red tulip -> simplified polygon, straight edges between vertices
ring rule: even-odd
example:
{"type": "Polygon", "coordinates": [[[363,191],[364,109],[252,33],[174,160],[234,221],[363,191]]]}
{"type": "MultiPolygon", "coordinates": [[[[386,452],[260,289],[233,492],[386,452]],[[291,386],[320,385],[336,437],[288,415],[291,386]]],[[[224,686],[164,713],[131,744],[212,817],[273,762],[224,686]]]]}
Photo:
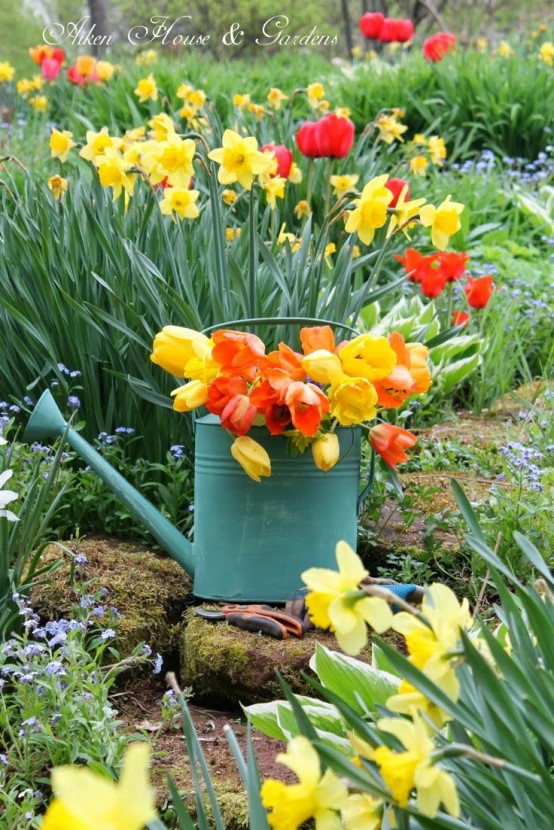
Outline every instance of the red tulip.
{"type": "Polygon", "coordinates": [[[50,57],[58,62],[62,66],[65,60],[65,53],[63,49],[59,48],[53,49],[50,57]]]}
{"type": "Polygon", "coordinates": [[[468,304],[474,308],[484,308],[488,303],[494,288],[494,280],[492,276],[484,276],[475,280],[468,276],[464,291],[468,304]]]}
{"type": "Polygon", "coordinates": [[[393,194],[393,198],[387,207],[391,208],[395,207],[401,194],[403,189],[408,188],[404,198],[406,202],[410,196],[410,191],[407,182],[400,178],[392,178],[385,183],[385,187],[393,194]]]}
{"type": "Polygon", "coordinates": [[[413,447],[417,440],[416,436],[404,429],[387,423],[381,423],[371,429],[369,434],[371,445],[375,450],[392,469],[396,469],[397,464],[405,462],[408,458],[404,450],[413,447]]]}
{"type": "Polygon", "coordinates": [[[319,157],[327,157],[340,159],[345,157],[351,149],[354,141],[355,128],[354,124],[350,119],[338,116],[334,113],[323,116],[316,124],[315,137],[319,157]]]}
{"type": "Polygon", "coordinates": [[[395,42],[397,39],[397,20],[390,18],[385,18],[382,24],[379,35],[379,40],[384,43],[391,42],[395,42]]]}
{"type": "Polygon", "coordinates": [[[402,264],[407,274],[409,274],[408,279],[414,282],[421,283],[425,277],[428,279],[438,271],[434,266],[438,261],[438,257],[436,254],[425,256],[412,248],[406,250],[404,259],[399,255],[394,255],[397,260],[402,264]]]}
{"type": "Polygon", "coordinates": [[[361,17],[359,21],[359,27],[365,38],[372,39],[379,39],[381,29],[384,19],[384,15],[378,12],[374,13],[370,13],[368,12],[361,17]]]}
{"type": "Polygon", "coordinates": [[[415,31],[415,27],[413,23],[410,19],[400,19],[396,21],[396,40],[401,43],[410,41],[413,36],[415,31]]]}
{"type": "Polygon", "coordinates": [[[440,62],[448,52],[454,50],[457,42],[455,35],[448,32],[439,32],[426,40],[423,45],[423,53],[426,59],[432,62],[440,62]]]}
{"type": "Polygon", "coordinates": [[[265,144],[260,148],[261,152],[273,152],[277,161],[277,171],[273,175],[287,179],[289,175],[293,160],[293,153],[284,145],[265,144]]]}
{"type": "Polygon", "coordinates": [[[248,395],[242,394],[237,394],[229,400],[221,412],[220,417],[222,426],[237,435],[245,435],[251,427],[257,412],[256,407],[252,406],[248,395]]]}
{"type": "Polygon", "coordinates": [[[43,78],[47,81],[54,81],[58,76],[60,72],[61,68],[61,63],[56,60],[52,58],[47,58],[42,61],[41,66],[41,71],[43,78]]]}
{"type": "Polygon", "coordinates": [[[438,257],[439,263],[447,282],[454,282],[458,280],[464,275],[469,257],[466,253],[447,252],[439,252],[438,257]]]}
{"type": "Polygon", "coordinates": [[[311,158],[316,158],[320,156],[316,139],[316,122],[304,121],[296,133],[296,143],[301,153],[305,156],[311,158]]]}
{"type": "Polygon", "coordinates": [[[469,322],[469,313],[464,311],[456,310],[453,312],[452,323],[455,326],[461,325],[462,326],[467,326],[469,322]]]}
{"type": "Polygon", "coordinates": [[[89,83],[93,83],[97,84],[99,81],[96,71],[89,75],[83,75],[78,72],[77,67],[74,65],[67,68],[67,77],[71,83],[80,86],[88,86],[89,83]]]}

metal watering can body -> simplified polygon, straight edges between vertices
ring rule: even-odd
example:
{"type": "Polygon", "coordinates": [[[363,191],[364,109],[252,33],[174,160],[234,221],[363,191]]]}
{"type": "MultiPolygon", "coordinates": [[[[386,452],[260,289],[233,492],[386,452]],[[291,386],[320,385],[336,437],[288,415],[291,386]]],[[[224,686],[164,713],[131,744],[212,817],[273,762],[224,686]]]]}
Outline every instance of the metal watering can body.
{"type": "Polygon", "coordinates": [[[316,467],[310,451],[296,457],[286,454],[286,438],[271,436],[265,428],[254,427],[250,433],[270,454],[273,475],[257,483],[251,480],[231,456],[232,439],[222,427],[217,416],[209,415],[196,421],[194,546],[143,496],[65,421],[50,392],[45,391],[36,405],[23,436],[29,442],[64,435],[69,444],[90,466],[152,534],[169,555],[194,577],[194,594],[205,599],[250,602],[283,602],[301,586],[300,574],[309,567],[335,567],[334,550],[337,541],[344,539],[355,549],[357,532],[357,506],[361,450],[360,428],[338,428],[341,461],[326,474],[316,467]]]}
{"type": "Polygon", "coordinates": [[[195,565],[194,594],[206,599],[246,601],[283,602],[302,585],[301,573],[311,567],[335,568],[335,543],[344,538],[355,550],[357,531],[357,514],[361,445],[360,428],[338,428],[341,461],[332,469],[324,473],[316,467],[310,451],[294,456],[286,452],[287,440],[281,436],[271,436],[265,427],[253,427],[248,434],[266,449],[271,459],[271,476],[258,483],[250,479],[233,458],[230,451],[233,440],[221,426],[219,418],[209,415],[196,420],[195,467],[194,543],[195,565]]]}

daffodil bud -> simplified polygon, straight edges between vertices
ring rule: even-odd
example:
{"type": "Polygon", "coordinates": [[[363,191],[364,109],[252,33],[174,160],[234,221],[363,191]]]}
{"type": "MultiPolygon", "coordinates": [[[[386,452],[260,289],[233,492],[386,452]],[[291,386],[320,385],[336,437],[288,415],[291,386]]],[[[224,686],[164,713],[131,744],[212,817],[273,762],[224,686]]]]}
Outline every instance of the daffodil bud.
{"type": "Polygon", "coordinates": [[[241,436],[236,439],[231,447],[231,453],[234,459],[239,463],[250,478],[259,483],[262,476],[271,476],[271,464],[269,456],[265,449],[257,442],[253,439],[247,436],[241,436]]]}
{"type": "Polygon", "coordinates": [[[336,433],[325,433],[320,437],[313,441],[311,446],[313,458],[316,465],[319,469],[325,472],[333,468],[338,461],[340,456],[339,442],[336,433]]]}

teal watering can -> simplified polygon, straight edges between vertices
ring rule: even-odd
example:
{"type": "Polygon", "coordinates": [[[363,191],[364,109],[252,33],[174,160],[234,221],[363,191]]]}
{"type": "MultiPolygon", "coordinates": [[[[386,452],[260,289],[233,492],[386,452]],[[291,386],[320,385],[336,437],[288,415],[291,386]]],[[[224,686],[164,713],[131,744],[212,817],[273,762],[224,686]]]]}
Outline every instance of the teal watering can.
{"type": "Polygon", "coordinates": [[[286,452],[286,438],[272,435],[263,427],[253,427],[248,433],[266,449],[271,459],[272,475],[258,483],[251,480],[231,455],[232,438],[221,426],[219,418],[210,414],[196,421],[195,470],[194,544],[181,534],[167,519],[67,423],[48,389],[36,403],[22,440],[33,442],[64,435],[71,446],[149,531],[170,556],[194,579],[193,592],[200,598],[222,601],[282,603],[302,585],[301,573],[309,567],[336,568],[334,551],[336,542],[343,539],[356,549],[358,495],[361,452],[361,433],[359,428],[339,428],[340,462],[325,474],[315,466],[310,451],[294,457],[286,452]]]}

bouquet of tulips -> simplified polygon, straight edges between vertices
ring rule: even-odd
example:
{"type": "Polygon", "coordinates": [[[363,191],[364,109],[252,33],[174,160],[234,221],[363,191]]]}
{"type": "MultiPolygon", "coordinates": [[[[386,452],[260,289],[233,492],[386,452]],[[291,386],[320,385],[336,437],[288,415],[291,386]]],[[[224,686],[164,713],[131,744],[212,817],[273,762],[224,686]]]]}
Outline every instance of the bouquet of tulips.
{"type": "Polygon", "coordinates": [[[271,474],[271,463],[267,451],[247,434],[252,426],[266,426],[271,435],[288,437],[293,450],[303,453],[310,445],[316,467],[326,472],[339,461],[339,443],[335,430],[337,426],[361,426],[367,429],[372,446],[392,469],[407,459],[405,449],[413,446],[417,439],[409,431],[380,421],[383,409],[400,407],[408,397],[425,392],[432,382],[427,362],[427,347],[420,343],[407,343],[397,331],[386,337],[363,334],[337,344],[331,326],[323,325],[300,329],[301,354],[281,341],[276,350],[267,353],[263,342],[256,334],[224,329],[217,330],[210,337],[200,332],[176,326],[167,326],[155,336],[151,360],[173,375],[187,379],[187,383],[172,392],[174,410],[185,412],[204,406],[220,419],[222,427],[236,437],[230,451],[251,478],[257,481],[271,474]]]}

